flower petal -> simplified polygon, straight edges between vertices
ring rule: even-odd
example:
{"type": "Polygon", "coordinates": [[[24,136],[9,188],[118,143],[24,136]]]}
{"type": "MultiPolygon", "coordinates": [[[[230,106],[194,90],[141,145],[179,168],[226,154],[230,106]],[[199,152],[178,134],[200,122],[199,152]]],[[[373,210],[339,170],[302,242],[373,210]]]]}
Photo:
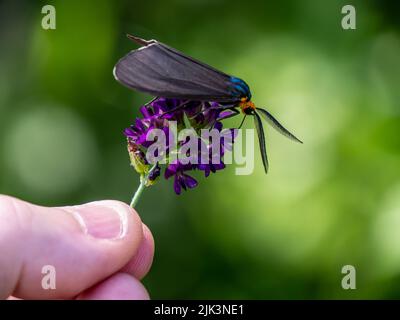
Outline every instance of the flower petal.
{"type": "Polygon", "coordinates": [[[165,170],[164,176],[167,180],[168,179],[172,176],[176,175],[177,171],[177,166],[173,164],[170,164],[165,170]]]}
{"type": "Polygon", "coordinates": [[[137,137],[136,133],[130,128],[126,128],[124,131],[124,135],[128,137],[135,138],[137,137]]]}
{"type": "Polygon", "coordinates": [[[197,180],[196,180],[192,177],[188,175],[184,174],[183,175],[182,179],[183,179],[186,186],[191,189],[197,186],[198,184],[197,180]]]}
{"type": "Polygon", "coordinates": [[[214,128],[214,129],[218,129],[216,130],[221,131],[223,126],[222,123],[223,122],[219,122],[219,121],[215,123],[214,128]]]}
{"type": "Polygon", "coordinates": [[[219,120],[223,120],[223,119],[231,117],[234,113],[235,114],[237,113],[230,110],[225,110],[227,111],[223,111],[219,113],[219,117],[218,118],[219,120]]]}
{"type": "Polygon", "coordinates": [[[175,176],[177,177],[180,185],[184,190],[186,190],[186,186],[184,177],[180,175],[175,176]]]}
{"type": "Polygon", "coordinates": [[[176,176],[175,175],[174,184],[174,190],[177,195],[179,195],[181,192],[181,186],[178,180],[180,179],[176,176]]]}

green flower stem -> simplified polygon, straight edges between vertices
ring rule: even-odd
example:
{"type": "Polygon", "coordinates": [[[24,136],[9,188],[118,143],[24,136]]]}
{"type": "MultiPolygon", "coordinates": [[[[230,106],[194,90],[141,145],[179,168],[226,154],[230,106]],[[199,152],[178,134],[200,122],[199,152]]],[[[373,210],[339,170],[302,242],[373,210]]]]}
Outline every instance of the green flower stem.
{"type": "Polygon", "coordinates": [[[157,164],[156,164],[151,167],[151,168],[146,174],[142,174],[140,177],[140,182],[139,186],[131,200],[130,207],[135,208],[145,188],[148,181],[149,176],[154,169],[156,168],[157,164]]]}
{"type": "Polygon", "coordinates": [[[138,202],[144,189],[145,189],[145,180],[143,174],[140,179],[141,181],[138,188],[135,193],[131,200],[130,207],[134,208],[138,202]]]}

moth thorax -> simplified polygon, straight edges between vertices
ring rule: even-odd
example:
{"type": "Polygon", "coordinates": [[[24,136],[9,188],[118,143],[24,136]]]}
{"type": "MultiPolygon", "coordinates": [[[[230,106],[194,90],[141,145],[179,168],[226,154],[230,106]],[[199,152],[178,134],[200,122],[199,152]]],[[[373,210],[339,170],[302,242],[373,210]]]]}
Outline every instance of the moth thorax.
{"type": "Polygon", "coordinates": [[[240,103],[239,106],[242,112],[247,115],[251,115],[254,111],[256,108],[253,102],[249,101],[248,101],[244,98],[243,98],[240,103]]]}

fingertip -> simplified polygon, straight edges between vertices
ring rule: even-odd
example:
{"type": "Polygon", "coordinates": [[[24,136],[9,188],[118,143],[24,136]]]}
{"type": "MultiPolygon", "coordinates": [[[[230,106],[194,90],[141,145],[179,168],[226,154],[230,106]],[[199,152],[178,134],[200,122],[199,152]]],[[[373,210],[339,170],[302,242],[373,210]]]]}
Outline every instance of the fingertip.
{"type": "Polygon", "coordinates": [[[125,266],[121,271],[128,273],[132,275],[138,279],[142,279],[149,271],[153,261],[155,244],[154,246],[154,239],[152,234],[149,228],[144,224],[142,224],[143,228],[143,236],[142,241],[139,248],[134,256],[125,266]]]}
{"type": "Polygon", "coordinates": [[[147,291],[140,281],[132,276],[125,273],[117,273],[100,283],[80,294],[77,298],[79,300],[148,300],[150,299],[149,295],[147,291]]]}
{"type": "Polygon", "coordinates": [[[0,196],[0,250],[4,255],[0,262],[0,268],[6,276],[7,281],[0,286],[0,296],[5,297],[12,294],[20,298],[36,299],[43,298],[71,298],[123,268],[136,253],[143,239],[143,229],[141,220],[137,212],[123,202],[111,200],[98,201],[78,206],[58,208],[49,208],[33,205],[11,197],[0,196]],[[43,266],[52,266],[56,272],[57,278],[57,290],[42,290],[43,266]]]}

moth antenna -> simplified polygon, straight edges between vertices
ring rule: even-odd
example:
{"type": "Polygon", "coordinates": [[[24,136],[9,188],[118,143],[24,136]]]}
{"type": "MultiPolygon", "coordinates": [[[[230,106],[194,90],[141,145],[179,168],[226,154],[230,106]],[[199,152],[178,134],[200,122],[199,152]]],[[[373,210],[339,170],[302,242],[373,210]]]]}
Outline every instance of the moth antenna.
{"type": "Polygon", "coordinates": [[[290,139],[294,141],[302,144],[303,142],[290,132],[276,119],[267,111],[265,109],[257,108],[256,109],[267,122],[276,130],[283,135],[290,139]]]}
{"type": "Polygon", "coordinates": [[[253,115],[254,122],[256,129],[258,137],[260,150],[263,164],[265,173],[269,172],[268,171],[269,166],[266,148],[265,140],[265,136],[261,119],[257,112],[254,112],[253,115]]]}

